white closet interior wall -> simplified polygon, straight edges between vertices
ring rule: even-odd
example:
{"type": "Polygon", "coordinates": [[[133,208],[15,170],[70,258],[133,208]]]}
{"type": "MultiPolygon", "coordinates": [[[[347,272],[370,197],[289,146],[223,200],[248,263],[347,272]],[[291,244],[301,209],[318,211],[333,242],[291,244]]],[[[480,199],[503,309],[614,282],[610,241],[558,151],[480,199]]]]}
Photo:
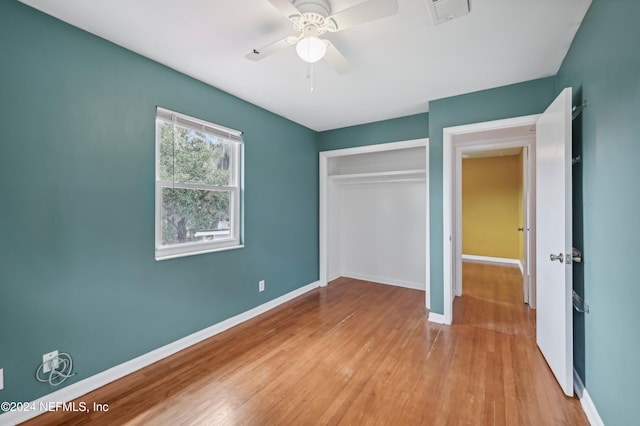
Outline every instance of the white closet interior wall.
{"type": "Polygon", "coordinates": [[[329,231],[328,241],[329,249],[328,264],[330,280],[342,276],[424,290],[426,279],[425,263],[426,253],[426,181],[425,176],[426,158],[425,147],[419,147],[332,158],[328,165],[330,180],[328,187],[329,207],[328,211],[329,231]]]}

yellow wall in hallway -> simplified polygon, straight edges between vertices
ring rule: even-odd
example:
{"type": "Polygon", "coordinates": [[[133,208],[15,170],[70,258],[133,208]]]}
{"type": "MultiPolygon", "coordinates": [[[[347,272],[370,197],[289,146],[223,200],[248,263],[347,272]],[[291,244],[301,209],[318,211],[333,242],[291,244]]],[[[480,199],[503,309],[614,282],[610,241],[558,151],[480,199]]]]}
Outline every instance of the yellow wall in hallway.
{"type": "Polygon", "coordinates": [[[463,254],[516,259],[523,258],[521,234],[517,228],[522,226],[522,160],[519,155],[511,156],[468,159],[462,160],[462,200],[463,254]]]}

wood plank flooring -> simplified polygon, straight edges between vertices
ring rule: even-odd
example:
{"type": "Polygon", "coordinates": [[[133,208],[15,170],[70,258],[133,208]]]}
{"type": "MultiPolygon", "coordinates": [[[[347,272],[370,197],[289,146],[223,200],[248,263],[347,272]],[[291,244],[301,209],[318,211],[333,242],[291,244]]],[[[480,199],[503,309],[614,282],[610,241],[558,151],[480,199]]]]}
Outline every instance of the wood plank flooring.
{"type": "Polygon", "coordinates": [[[424,292],[344,278],[334,281],[326,288],[317,289],[265,314],[80,398],[91,407],[93,402],[109,404],[109,412],[77,413],[46,413],[24,424],[31,425],[74,425],[97,424],[122,425],[319,425],[588,425],[577,399],[565,397],[536,348],[534,336],[534,314],[522,302],[519,270],[513,268],[464,263],[464,295],[455,301],[453,326],[444,326],[427,322],[424,305],[424,292]]]}

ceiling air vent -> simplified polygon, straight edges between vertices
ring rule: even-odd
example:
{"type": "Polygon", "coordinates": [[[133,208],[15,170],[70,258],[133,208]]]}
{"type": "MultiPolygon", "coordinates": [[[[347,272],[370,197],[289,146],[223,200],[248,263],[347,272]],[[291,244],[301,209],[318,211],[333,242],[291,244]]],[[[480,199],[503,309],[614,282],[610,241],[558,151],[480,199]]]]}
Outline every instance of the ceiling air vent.
{"type": "Polygon", "coordinates": [[[469,0],[425,0],[433,21],[436,25],[452,20],[470,13],[469,0]]]}

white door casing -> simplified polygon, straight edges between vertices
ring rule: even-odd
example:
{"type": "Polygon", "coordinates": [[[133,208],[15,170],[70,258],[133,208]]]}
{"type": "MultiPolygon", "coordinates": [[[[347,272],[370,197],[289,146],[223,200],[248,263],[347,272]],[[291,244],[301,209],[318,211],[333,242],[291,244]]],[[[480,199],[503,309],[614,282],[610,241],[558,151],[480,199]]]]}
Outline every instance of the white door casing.
{"type": "Polygon", "coordinates": [[[548,364],[566,395],[573,396],[573,335],[572,312],[572,268],[571,261],[572,239],[572,181],[571,158],[571,107],[572,99],[571,88],[566,88],[562,92],[539,118],[536,127],[536,248],[537,303],[536,322],[536,335],[537,343],[548,364]]]}

